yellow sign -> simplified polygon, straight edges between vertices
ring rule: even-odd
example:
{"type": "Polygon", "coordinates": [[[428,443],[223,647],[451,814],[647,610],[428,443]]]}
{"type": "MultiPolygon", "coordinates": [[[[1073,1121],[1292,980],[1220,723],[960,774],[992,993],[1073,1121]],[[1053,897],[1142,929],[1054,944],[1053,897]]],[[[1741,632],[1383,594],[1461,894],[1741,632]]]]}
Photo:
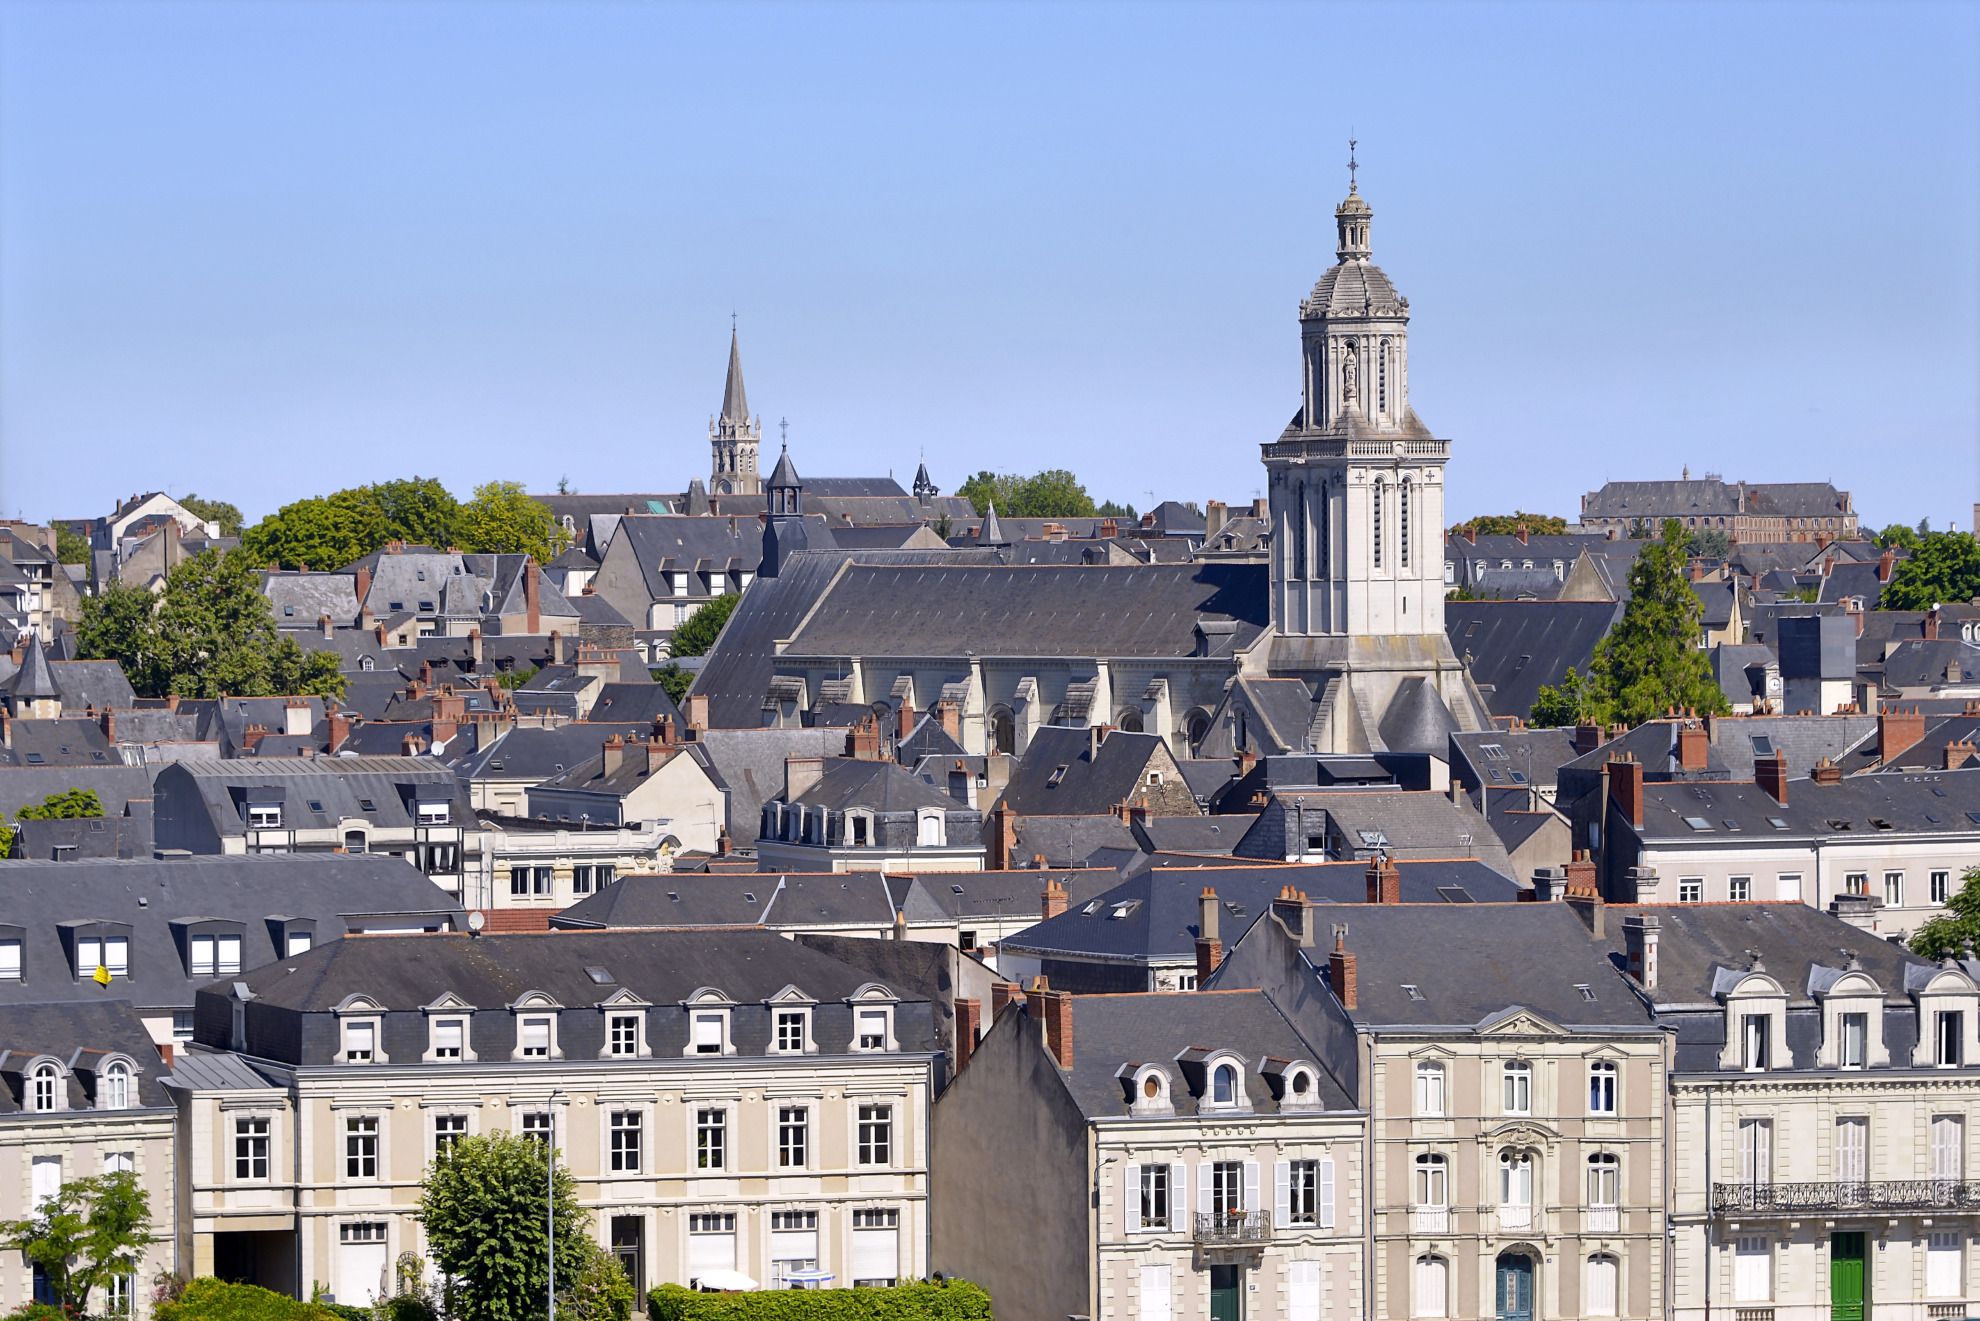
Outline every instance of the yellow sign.
{"type": "Polygon", "coordinates": [[[107,967],[99,964],[93,974],[93,981],[102,986],[108,986],[112,980],[112,975],[107,967]]]}

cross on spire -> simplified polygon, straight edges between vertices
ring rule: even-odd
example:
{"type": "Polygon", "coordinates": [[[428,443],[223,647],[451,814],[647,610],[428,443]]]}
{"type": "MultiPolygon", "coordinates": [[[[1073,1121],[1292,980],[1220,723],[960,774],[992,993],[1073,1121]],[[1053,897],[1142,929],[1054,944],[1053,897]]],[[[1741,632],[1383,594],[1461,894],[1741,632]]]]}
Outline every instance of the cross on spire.
{"type": "Polygon", "coordinates": [[[1351,128],[1350,145],[1350,158],[1348,164],[1350,172],[1350,195],[1357,192],[1356,173],[1358,167],[1355,153],[1357,145],[1357,140],[1351,128]]]}
{"type": "Polygon", "coordinates": [[[780,418],[779,424],[781,441],[783,448],[788,449],[788,422],[787,418],[780,418]]]}

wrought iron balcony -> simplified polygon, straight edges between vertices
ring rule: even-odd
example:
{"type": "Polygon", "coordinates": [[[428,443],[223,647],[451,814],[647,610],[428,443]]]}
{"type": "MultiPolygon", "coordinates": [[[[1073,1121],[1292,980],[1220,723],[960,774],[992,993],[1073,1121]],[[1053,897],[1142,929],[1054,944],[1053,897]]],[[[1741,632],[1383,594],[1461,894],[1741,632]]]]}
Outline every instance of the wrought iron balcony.
{"type": "Polygon", "coordinates": [[[1714,1214],[1786,1214],[1859,1211],[1868,1212],[1924,1210],[1980,1212],[1980,1182],[1929,1179],[1890,1181],[1833,1181],[1770,1183],[1714,1183],[1711,1204],[1714,1214]]]}
{"type": "Polygon", "coordinates": [[[1215,1247],[1262,1246],[1271,1236],[1270,1216],[1263,1211],[1221,1211],[1196,1214],[1194,1218],[1194,1239],[1199,1245],[1215,1247]]]}

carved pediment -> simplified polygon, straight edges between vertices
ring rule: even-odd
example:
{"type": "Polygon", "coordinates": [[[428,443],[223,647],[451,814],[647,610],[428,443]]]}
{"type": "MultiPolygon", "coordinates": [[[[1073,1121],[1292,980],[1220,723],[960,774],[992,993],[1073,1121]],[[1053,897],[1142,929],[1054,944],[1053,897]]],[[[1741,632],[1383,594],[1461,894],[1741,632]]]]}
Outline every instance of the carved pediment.
{"type": "Polygon", "coordinates": [[[1521,1006],[1510,1006],[1479,1021],[1474,1030],[1481,1036],[1502,1037],[1561,1035],[1563,1030],[1560,1026],[1521,1006]]]}

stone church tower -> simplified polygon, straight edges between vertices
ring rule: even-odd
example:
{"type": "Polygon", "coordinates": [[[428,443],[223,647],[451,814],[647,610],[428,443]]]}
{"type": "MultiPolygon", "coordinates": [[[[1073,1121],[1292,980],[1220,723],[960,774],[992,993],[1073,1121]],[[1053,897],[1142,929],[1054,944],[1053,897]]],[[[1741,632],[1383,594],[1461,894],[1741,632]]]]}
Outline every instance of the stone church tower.
{"type": "Polygon", "coordinates": [[[1435,740],[1431,726],[1443,719],[1464,730],[1490,722],[1444,634],[1443,557],[1444,475],[1451,442],[1434,436],[1409,405],[1408,302],[1370,256],[1371,208],[1352,179],[1350,192],[1336,209],[1336,260],[1300,304],[1302,383],[1300,408],[1279,438],[1263,446],[1272,521],[1270,587],[1274,634],[1267,666],[1270,675],[1307,679],[1324,709],[1314,725],[1321,751],[1354,752],[1384,749],[1383,726],[1408,735],[1405,744],[1435,740]],[[1400,714],[1391,710],[1399,699],[1413,710],[1400,714]]]}
{"type": "Polygon", "coordinates": [[[758,463],[760,421],[749,414],[736,332],[732,326],[732,339],[721,411],[709,424],[712,464],[709,491],[715,494],[759,494],[763,489],[758,463]]]}

